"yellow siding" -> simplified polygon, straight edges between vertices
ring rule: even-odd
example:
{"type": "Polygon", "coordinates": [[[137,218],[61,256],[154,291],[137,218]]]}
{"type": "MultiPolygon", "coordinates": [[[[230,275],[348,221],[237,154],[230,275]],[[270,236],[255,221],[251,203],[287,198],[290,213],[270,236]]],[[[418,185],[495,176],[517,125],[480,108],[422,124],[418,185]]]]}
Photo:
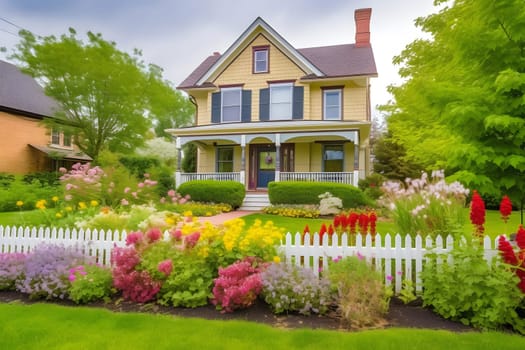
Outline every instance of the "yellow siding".
{"type": "Polygon", "coordinates": [[[310,171],[313,172],[321,172],[322,170],[322,145],[318,143],[312,143],[311,146],[311,167],[310,171]]]}
{"type": "Polygon", "coordinates": [[[211,146],[203,146],[205,147],[200,146],[198,149],[198,157],[197,172],[200,173],[215,172],[215,148],[211,146]]]}
{"type": "MultiPolygon", "coordinates": [[[[347,82],[343,91],[343,120],[366,121],[366,87],[360,87],[352,83],[347,82]]],[[[322,85],[316,84],[311,86],[311,90],[310,109],[312,114],[310,117],[311,120],[322,120],[323,116],[323,98],[322,87],[337,86],[342,86],[341,82],[333,82],[322,85]]]]}
{"type": "MultiPolygon", "coordinates": [[[[256,36],[256,38],[218,77],[213,83],[217,86],[235,84],[244,84],[243,89],[252,91],[252,121],[259,121],[259,90],[268,87],[268,81],[281,80],[296,80],[295,86],[304,86],[304,97],[305,101],[309,101],[309,89],[308,85],[302,85],[297,81],[306,74],[291,61],[282,52],[272,45],[263,35],[256,36]],[[269,73],[252,74],[252,47],[270,45],[269,54],[269,73]]],[[[211,123],[211,96],[212,92],[208,92],[206,99],[202,96],[194,96],[198,105],[198,125],[206,125],[211,123]]],[[[305,103],[304,110],[305,120],[309,113],[309,105],[305,103]]]]}
{"type": "Polygon", "coordinates": [[[345,143],[344,146],[344,154],[345,160],[344,169],[342,169],[346,172],[350,172],[354,170],[354,144],[352,143],[345,143]]]}
{"type": "Polygon", "coordinates": [[[293,169],[297,172],[309,172],[310,170],[310,145],[305,143],[298,143],[296,144],[295,145],[295,169],[293,169]]]}
{"type": "Polygon", "coordinates": [[[28,144],[47,145],[50,143],[50,138],[45,127],[36,119],[0,112],[0,122],[2,126],[0,129],[0,172],[5,172],[19,174],[38,171],[43,171],[49,165],[44,157],[37,151],[31,148],[28,144]]]}

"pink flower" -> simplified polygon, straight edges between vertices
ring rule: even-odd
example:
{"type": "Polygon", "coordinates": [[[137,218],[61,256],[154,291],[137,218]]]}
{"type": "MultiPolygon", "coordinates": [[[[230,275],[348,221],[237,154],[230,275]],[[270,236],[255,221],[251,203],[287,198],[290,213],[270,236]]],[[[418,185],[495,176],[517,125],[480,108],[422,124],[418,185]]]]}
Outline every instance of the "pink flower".
{"type": "Polygon", "coordinates": [[[178,229],[173,231],[172,230],[171,234],[173,238],[177,241],[181,240],[182,236],[182,233],[180,229],[178,229]]]}
{"type": "Polygon", "coordinates": [[[138,231],[136,232],[132,232],[127,235],[126,240],[126,245],[133,245],[143,240],[143,236],[142,232],[138,231]]]}
{"type": "Polygon", "coordinates": [[[179,200],[179,203],[182,204],[186,203],[187,199],[186,201],[186,198],[183,198],[179,200]]]}
{"type": "Polygon", "coordinates": [[[387,281],[391,281],[390,282],[393,280],[393,276],[391,275],[387,275],[389,276],[386,276],[387,281]]]}
{"type": "Polygon", "coordinates": [[[168,196],[173,197],[175,196],[176,192],[172,189],[168,191],[167,194],[168,196]]]}
{"type": "Polygon", "coordinates": [[[67,171],[67,169],[63,167],[60,167],[59,170],[60,173],[66,173],[67,171]]]}
{"type": "Polygon", "coordinates": [[[197,243],[200,237],[200,233],[198,232],[196,232],[186,236],[185,240],[185,244],[187,248],[191,248],[195,246],[197,243]]]}
{"type": "Polygon", "coordinates": [[[153,228],[149,230],[146,235],[149,241],[152,242],[159,240],[162,236],[162,232],[157,228],[153,228]]]}
{"type": "Polygon", "coordinates": [[[150,174],[148,173],[144,173],[143,177],[144,175],[144,179],[145,177],[146,179],[150,177],[150,174]]]}
{"type": "Polygon", "coordinates": [[[164,274],[166,277],[169,276],[173,269],[173,265],[171,260],[169,259],[163,261],[158,264],[158,271],[164,274]]]}
{"type": "Polygon", "coordinates": [[[161,197],[159,201],[160,201],[161,204],[164,204],[166,202],[166,198],[165,197],[161,197]]]}
{"type": "Polygon", "coordinates": [[[124,190],[124,193],[128,193],[131,189],[128,187],[127,186],[124,190]]]}
{"type": "Polygon", "coordinates": [[[359,260],[363,260],[364,259],[364,255],[363,255],[359,252],[358,251],[356,255],[359,260]]]}
{"type": "Polygon", "coordinates": [[[74,282],[76,278],[74,274],[70,274],[69,276],[69,280],[70,282],[74,282]]]}
{"type": "Polygon", "coordinates": [[[137,199],[138,198],[137,193],[138,192],[133,192],[131,193],[134,198],[137,199]]]}
{"type": "Polygon", "coordinates": [[[70,183],[67,183],[65,187],[66,191],[68,191],[72,189],[73,187],[74,189],[74,185],[70,183]]]}
{"type": "Polygon", "coordinates": [[[145,187],[144,186],[144,184],[145,183],[142,182],[138,183],[138,187],[141,188],[145,187]]]}
{"type": "Polygon", "coordinates": [[[122,199],[121,201],[121,205],[125,206],[129,205],[129,203],[126,199],[122,199]]]}
{"type": "Polygon", "coordinates": [[[69,195],[65,195],[65,200],[67,201],[71,201],[73,197],[71,196],[73,195],[67,194],[69,195]]]}

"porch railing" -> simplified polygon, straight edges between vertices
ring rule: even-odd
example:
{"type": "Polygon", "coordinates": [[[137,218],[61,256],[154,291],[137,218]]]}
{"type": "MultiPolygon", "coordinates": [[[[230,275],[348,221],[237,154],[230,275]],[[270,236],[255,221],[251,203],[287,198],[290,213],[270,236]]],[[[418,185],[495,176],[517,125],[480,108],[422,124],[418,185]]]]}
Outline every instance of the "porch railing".
{"type": "Polygon", "coordinates": [[[326,182],[330,182],[347,184],[351,184],[357,186],[358,177],[357,172],[280,172],[279,181],[307,181],[326,182]]]}
{"type": "Polygon", "coordinates": [[[241,172],[222,172],[220,173],[176,173],[176,180],[177,186],[181,185],[181,184],[189,181],[198,180],[209,180],[230,181],[234,181],[241,182],[241,172]]]}

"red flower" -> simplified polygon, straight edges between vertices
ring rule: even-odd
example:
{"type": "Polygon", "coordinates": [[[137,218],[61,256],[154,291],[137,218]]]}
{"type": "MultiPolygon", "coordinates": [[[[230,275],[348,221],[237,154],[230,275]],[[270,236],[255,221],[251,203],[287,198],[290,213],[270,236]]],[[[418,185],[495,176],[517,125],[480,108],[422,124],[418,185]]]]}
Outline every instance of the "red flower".
{"type": "Polygon", "coordinates": [[[370,233],[371,235],[375,235],[376,233],[376,226],[377,216],[374,211],[369,214],[370,233]]]}
{"type": "Polygon", "coordinates": [[[333,226],[336,228],[339,228],[337,227],[341,226],[341,217],[338,215],[337,214],[334,218],[333,222],[333,226]]]}
{"type": "Polygon", "coordinates": [[[150,242],[154,242],[158,240],[162,237],[162,232],[157,228],[153,228],[149,230],[146,235],[149,241],[150,242]]]}
{"type": "Polygon", "coordinates": [[[470,210],[470,218],[471,222],[476,228],[476,234],[480,236],[483,234],[484,230],[483,226],[485,222],[485,207],[484,203],[482,199],[476,190],[474,190],[473,193],[470,210]]]}
{"type": "Polygon", "coordinates": [[[368,229],[368,227],[369,219],[367,214],[361,213],[359,216],[359,222],[358,222],[360,230],[360,233],[364,235],[367,233],[368,229]]]}
{"type": "Polygon", "coordinates": [[[498,249],[504,261],[505,262],[512,265],[516,266],[518,264],[518,260],[516,256],[512,246],[509,241],[504,237],[506,236],[500,236],[498,240],[498,249]]]}
{"type": "Polygon", "coordinates": [[[525,250],[525,230],[521,224],[516,235],[516,242],[518,246],[521,250],[525,250]]]}
{"type": "Polygon", "coordinates": [[[328,230],[328,235],[331,236],[334,234],[334,227],[331,225],[329,225],[328,230]]]}
{"type": "Polygon", "coordinates": [[[350,232],[351,234],[355,234],[356,232],[356,225],[359,218],[358,214],[354,212],[353,212],[349,214],[348,219],[348,224],[350,227],[350,232]]]}
{"type": "Polygon", "coordinates": [[[508,196],[506,194],[502,199],[500,204],[500,208],[499,208],[502,219],[506,224],[512,211],[512,204],[508,196]]]}

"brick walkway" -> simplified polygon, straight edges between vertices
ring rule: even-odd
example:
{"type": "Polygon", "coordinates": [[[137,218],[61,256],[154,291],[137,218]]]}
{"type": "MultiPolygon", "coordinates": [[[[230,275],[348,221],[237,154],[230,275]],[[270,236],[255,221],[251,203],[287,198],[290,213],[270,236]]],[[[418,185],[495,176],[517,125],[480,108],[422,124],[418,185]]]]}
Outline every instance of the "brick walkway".
{"type": "Polygon", "coordinates": [[[248,215],[255,213],[259,213],[256,211],[246,211],[236,210],[238,211],[233,211],[226,213],[219,214],[214,216],[206,217],[198,217],[199,221],[204,222],[208,221],[213,224],[216,225],[221,224],[225,221],[236,218],[248,215]]]}

